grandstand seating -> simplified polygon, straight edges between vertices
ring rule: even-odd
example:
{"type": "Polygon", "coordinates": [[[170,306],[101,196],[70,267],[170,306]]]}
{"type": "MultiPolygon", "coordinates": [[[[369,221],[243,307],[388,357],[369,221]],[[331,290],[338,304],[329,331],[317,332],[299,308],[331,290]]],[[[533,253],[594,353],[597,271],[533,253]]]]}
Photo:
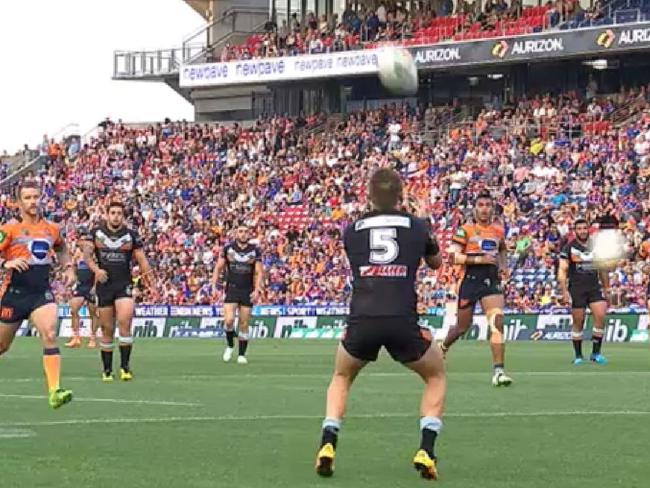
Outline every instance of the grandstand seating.
{"type": "Polygon", "coordinates": [[[644,21],[650,19],[650,0],[614,0],[601,6],[588,10],[578,9],[561,19],[560,14],[548,4],[535,7],[524,7],[518,17],[508,10],[501,13],[492,12],[481,16],[463,14],[434,17],[432,20],[417,14],[402,23],[391,21],[385,30],[369,29],[366,18],[361,19],[361,28],[353,27],[351,23],[338,25],[336,31],[326,30],[303,29],[289,48],[283,35],[253,33],[242,46],[229,46],[218,58],[222,60],[243,59],[271,56],[300,54],[363,48],[369,49],[388,43],[408,46],[436,44],[440,42],[476,40],[534,33],[557,27],[563,30],[644,21]],[[311,35],[319,38],[318,49],[313,49],[308,41],[311,35]],[[340,36],[340,42],[335,42],[337,31],[340,36]]]}
{"type": "MultiPolygon", "coordinates": [[[[110,123],[77,154],[53,150],[48,164],[37,173],[45,189],[47,215],[63,221],[72,240],[79,227],[96,224],[110,198],[127,199],[159,277],[154,292],[138,296],[141,302],[210,303],[220,301],[221,295],[207,286],[216,257],[238,222],[251,222],[264,253],[269,278],[265,303],[344,302],[349,289],[340,238],[343,227],[367,206],[363,184],[371,167],[392,163],[404,174],[408,194],[423,202],[443,250],[447,249],[455,227],[467,218],[472,196],[483,186],[493,189],[503,210],[511,250],[520,235],[530,235],[534,241],[529,255],[517,258],[508,294],[511,306],[524,312],[557,305],[553,282],[559,240],[567,237],[567,223],[580,212],[595,218],[610,199],[612,187],[600,174],[613,174],[618,198],[613,204],[618,216],[630,226],[629,238],[636,246],[650,224],[647,192],[626,181],[633,174],[639,179],[650,177],[641,161],[650,162],[646,140],[650,141],[650,115],[642,112],[626,115],[628,124],[617,128],[609,116],[619,107],[637,106],[647,91],[634,91],[604,99],[581,101],[573,93],[519,100],[516,111],[487,108],[475,118],[453,126],[433,145],[416,141],[426,140],[420,121],[427,111],[393,107],[344,117],[336,126],[317,126],[323,118],[313,117],[306,124],[281,117],[262,119],[247,128],[181,123],[136,127],[110,123]],[[400,124],[399,142],[392,141],[384,126],[391,120],[400,124]],[[511,143],[529,132],[524,148],[511,143]],[[558,228],[559,238],[549,231],[550,218],[558,228]]],[[[440,273],[421,272],[422,306],[440,305],[455,292],[456,270],[446,265],[440,273]]],[[[624,272],[622,282],[630,304],[639,304],[644,296],[637,271],[624,272]]],[[[12,217],[8,188],[1,193],[0,221],[12,217]]]]}

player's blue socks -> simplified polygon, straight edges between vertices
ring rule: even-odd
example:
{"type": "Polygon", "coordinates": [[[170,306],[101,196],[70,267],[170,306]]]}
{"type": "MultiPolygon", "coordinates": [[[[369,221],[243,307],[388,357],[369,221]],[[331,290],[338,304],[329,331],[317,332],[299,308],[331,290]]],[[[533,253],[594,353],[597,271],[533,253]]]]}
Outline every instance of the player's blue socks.
{"type": "Polygon", "coordinates": [[[321,447],[329,443],[336,449],[339,431],[341,427],[341,420],[332,418],[325,418],[322,424],[322,432],[321,447]]]}
{"type": "Polygon", "coordinates": [[[441,431],[442,427],[442,420],[437,417],[422,417],[420,420],[421,440],[421,444],[420,448],[424,450],[433,458],[435,458],[435,442],[437,437],[441,431]]]}

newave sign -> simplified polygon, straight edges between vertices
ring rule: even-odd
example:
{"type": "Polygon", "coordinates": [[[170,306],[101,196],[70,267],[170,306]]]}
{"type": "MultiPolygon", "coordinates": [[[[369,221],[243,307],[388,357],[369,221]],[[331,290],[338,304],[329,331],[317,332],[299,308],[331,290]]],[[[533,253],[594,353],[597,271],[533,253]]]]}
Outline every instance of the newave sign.
{"type": "Polygon", "coordinates": [[[376,73],[378,64],[377,60],[380,49],[354,51],[265,59],[248,60],[202,64],[183,65],[180,71],[180,87],[216,86],[241,84],[267,83],[272,82],[334,77],[343,77],[376,73]]]}

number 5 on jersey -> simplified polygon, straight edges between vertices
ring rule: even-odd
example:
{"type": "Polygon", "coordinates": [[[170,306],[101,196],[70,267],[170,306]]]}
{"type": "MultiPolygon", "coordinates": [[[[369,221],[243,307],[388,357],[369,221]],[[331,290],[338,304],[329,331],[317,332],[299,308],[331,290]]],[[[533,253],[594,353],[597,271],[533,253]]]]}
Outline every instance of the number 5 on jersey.
{"type": "Polygon", "coordinates": [[[370,263],[377,264],[388,264],[394,261],[399,256],[399,245],[397,241],[397,228],[371,228],[369,234],[369,246],[371,251],[369,258],[370,263]]]}

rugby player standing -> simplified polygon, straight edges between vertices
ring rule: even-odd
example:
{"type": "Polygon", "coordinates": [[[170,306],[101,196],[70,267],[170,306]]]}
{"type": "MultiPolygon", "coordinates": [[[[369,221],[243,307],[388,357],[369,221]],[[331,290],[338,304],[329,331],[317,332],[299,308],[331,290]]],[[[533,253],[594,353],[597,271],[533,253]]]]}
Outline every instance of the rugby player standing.
{"type": "Polygon", "coordinates": [[[492,385],[497,386],[510,386],[513,380],[505,373],[504,365],[505,357],[505,344],[503,330],[503,322],[505,301],[501,283],[507,276],[505,233],[503,226],[494,220],[494,201],[488,192],[480,192],[475,201],[474,223],[467,223],[458,228],[453,238],[449,256],[451,264],[464,267],[464,275],[460,283],[458,295],[457,324],[451,328],[441,347],[444,354],[472,326],[475,304],[479,302],[488,322],[493,363],[492,385]]]}
{"type": "Polygon", "coordinates": [[[369,181],[369,195],[373,210],[351,224],[344,233],[344,246],[352,271],[353,279],[348,326],[336,354],[334,372],[327,392],[326,415],[322,425],[321,442],[316,461],[316,471],[321,477],[333,475],[338,435],[344,415],[349,391],[355,378],[368,362],[375,361],[383,345],[392,357],[416,373],[426,382],[420,408],[421,444],[412,462],[423,478],[436,479],[438,475],[434,445],[441,428],[446,386],[446,380],[442,354],[437,346],[432,346],[432,338],[428,329],[419,328],[415,284],[417,270],[423,259],[430,268],[437,269],[442,263],[437,242],[431,237],[429,224],[410,214],[396,210],[402,199],[402,183],[398,174],[387,168],[376,170],[369,181]]]}
{"type": "Polygon", "coordinates": [[[73,267],[67,247],[57,225],[46,220],[41,216],[40,205],[41,192],[39,186],[32,182],[24,182],[17,187],[16,197],[20,212],[20,219],[16,222],[0,226],[0,267],[5,273],[0,290],[0,356],[8,350],[23,320],[29,319],[38,331],[43,347],[43,365],[48,393],[49,406],[56,409],[72,400],[72,391],[60,387],[61,354],[56,341],[58,312],[50,282],[50,272],[53,265],[53,252],[57,255],[58,264],[64,268],[64,283],[71,286],[76,280],[73,267]]]}
{"type": "Polygon", "coordinates": [[[224,247],[214,269],[211,283],[213,287],[217,287],[225,269],[226,272],[226,283],[224,303],[224,317],[227,346],[223,355],[223,362],[229,362],[232,358],[234,348],[235,326],[236,315],[239,314],[238,329],[238,353],[237,364],[247,364],[246,354],[249,340],[249,323],[253,304],[261,296],[263,280],[263,267],[261,261],[261,253],[260,248],[250,242],[249,231],[247,225],[241,225],[236,229],[235,240],[224,247]]]}
{"type": "Polygon", "coordinates": [[[130,366],[130,360],[133,344],[131,325],[135,307],[132,291],[132,263],[134,258],[139,266],[145,286],[152,288],[152,270],[144,253],[142,241],[138,233],[125,225],[125,208],[121,202],[111,202],[108,207],[108,215],[105,223],[92,230],[84,239],[84,259],[96,278],[96,291],[99,322],[102,330],[102,338],[100,342],[101,357],[103,369],[102,380],[106,382],[113,382],[113,358],[114,338],[116,323],[119,331],[120,369],[120,379],[125,382],[134,379],[130,366]]]}
{"type": "Polygon", "coordinates": [[[593,363],[603,365],[607,364],[607,360],[601,353],[603,338],[605,332],[604,323],[608,307],[605,297],[609,289],[609,279],[607,271],[600,271],[595,268],[593,261],[593,256],[589,246],[590,235],[588,222],[584,219],[577,219],[574,224],[575,238],[567,243],[561,250],[558,274],[558,280],[564,304],[572,306],[572,342],[575,356],[573,362],[574,366],[584,364],[582,349],[583,332],[585,320],[585,312],[588,307],[591,311],[593,319],[592,338],[592,351],[590,359],[593,363]]]}
{"type": "Polygon", "coordinates": [[[73,296],[69,303],[71,316],[71,327],[73,332],[73,336],[69,342],[65,344],[65,347],[72,348],[77,348],[81,347],[80,329],[81,322],[80,311],[84,304],[88,306],[88,311],[91,322],[91,333],[86,347],[91,348],[96,348],[96,336],[98,325],[98,321],[96,315],[96,298],[94,293],[95,281],[94,275],[85,261],[84,261],[82,248],[78,247],[74,253],[74,260],[76,263],[76,271],[77,281],[73,289],[73,296]]]}

